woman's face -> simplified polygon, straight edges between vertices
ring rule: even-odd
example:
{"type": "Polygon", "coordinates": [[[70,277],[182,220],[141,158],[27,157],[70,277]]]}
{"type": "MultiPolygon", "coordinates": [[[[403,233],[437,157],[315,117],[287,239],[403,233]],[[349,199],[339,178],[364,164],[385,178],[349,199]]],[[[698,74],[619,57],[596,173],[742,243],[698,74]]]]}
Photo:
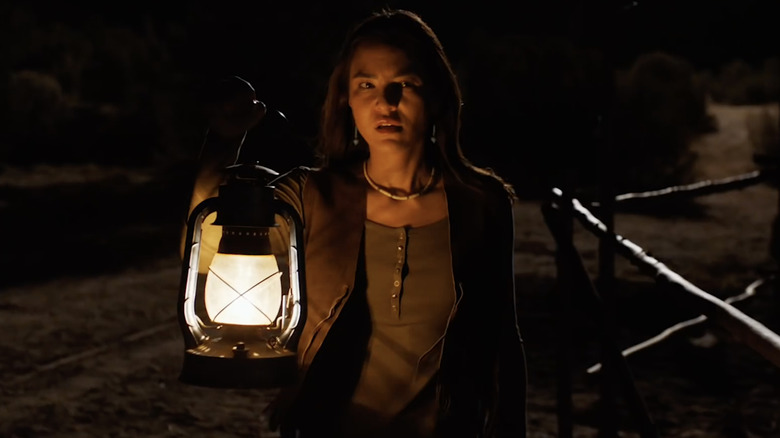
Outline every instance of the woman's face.
{"type": "Polygon", "coordinates": [[[423,95],[423,81],[408,56],[400,49],[380,43],[363,43],[357,47],[353,55],[349,70],[349,102],[358,131],[372,149],[390,147],[423,148],[427,129],[426,110],[423,95]]]}

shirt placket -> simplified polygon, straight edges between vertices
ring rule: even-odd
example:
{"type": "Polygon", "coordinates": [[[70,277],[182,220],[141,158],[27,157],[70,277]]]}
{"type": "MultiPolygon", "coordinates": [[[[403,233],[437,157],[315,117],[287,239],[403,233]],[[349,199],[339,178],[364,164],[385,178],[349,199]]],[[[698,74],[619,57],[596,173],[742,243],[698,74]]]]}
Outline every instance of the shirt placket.
{"type": "Polygon", "coordinates": [[[403,228],[399,230],[396,249],[396,262],[393,274],[393,281],[390,298],[391,312],[395,318],[400,319],[400,303],[403,280],[403,268],[406,258],[406,254],[408,234],[407,230],[403,228]]]}

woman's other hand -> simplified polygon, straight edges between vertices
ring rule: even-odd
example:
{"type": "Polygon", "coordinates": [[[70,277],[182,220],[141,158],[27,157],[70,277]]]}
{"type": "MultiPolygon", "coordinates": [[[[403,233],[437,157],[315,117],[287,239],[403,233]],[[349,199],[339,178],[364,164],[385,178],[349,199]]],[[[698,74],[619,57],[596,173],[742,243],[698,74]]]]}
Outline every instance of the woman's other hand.
{"type": "Polygon", "coordinates": [[[209,126],[209,134],[215,136],[224,141],[240,140],[246,132],[258,124],[266,114],[267,109],[262,101],[257,100],[255,91],[249,82],[237,76],[231,76],[220,81],[207,97],[205,111],[209,126]]]}

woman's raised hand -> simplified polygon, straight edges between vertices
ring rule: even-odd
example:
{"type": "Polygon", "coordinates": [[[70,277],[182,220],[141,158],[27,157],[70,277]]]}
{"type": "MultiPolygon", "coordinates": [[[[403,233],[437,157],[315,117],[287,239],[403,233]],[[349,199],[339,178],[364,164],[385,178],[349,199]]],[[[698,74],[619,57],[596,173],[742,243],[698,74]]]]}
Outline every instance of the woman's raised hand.
{"type": "Polygon", "coordinates": [[[215,136],[224,141],[239,140],[244,134],[258,123],[265,116],[267,108],[263,102],[257,100],[254,88],[245,80],[237,76],[231,76],[219,82],[207,100],[205,107],[206,115],[209,125],[209,134],[215,136]]]}

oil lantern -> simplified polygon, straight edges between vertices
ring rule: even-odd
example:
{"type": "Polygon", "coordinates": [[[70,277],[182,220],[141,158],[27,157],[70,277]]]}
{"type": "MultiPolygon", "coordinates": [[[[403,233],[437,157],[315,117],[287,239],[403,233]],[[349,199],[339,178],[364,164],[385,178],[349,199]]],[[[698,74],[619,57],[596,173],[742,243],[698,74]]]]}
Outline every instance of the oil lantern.
{"type": "Polygon", "coordinates": [[[179,325],[184,339],[185,349],[180,381],[194,385],[224,388],[272,388],[290,385],[295,379],[297,367],[296,344],[305,316],[303,271],[302,220],[291,207],[274,197],[274,187],[269,183],[279,174],[258,164],[235,164],[227,168],[227,177],[216,196],[205,200],[193,208],[188,219],[178,303],[179,325]],[[210,239],[215,251],[206,250],[210,239]],[[206,218],[216,217],[211,224],[206,218]]]}

